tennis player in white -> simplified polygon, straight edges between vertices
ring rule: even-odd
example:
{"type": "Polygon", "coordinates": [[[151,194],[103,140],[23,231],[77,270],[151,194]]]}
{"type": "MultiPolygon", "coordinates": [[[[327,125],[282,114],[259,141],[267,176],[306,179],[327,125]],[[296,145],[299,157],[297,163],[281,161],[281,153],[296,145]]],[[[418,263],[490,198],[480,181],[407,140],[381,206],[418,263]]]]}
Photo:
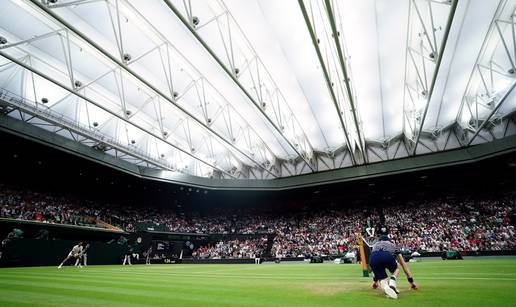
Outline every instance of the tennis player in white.
{"type": "Polygon", "coordinates": [[[58,269],[61,269],[64,264],[68,259],[73,258],[80,259],[83,249],[83,244],[82,242],[78,242],[78,244],[74,246],[67,256],[58,267],[58,269]]]}

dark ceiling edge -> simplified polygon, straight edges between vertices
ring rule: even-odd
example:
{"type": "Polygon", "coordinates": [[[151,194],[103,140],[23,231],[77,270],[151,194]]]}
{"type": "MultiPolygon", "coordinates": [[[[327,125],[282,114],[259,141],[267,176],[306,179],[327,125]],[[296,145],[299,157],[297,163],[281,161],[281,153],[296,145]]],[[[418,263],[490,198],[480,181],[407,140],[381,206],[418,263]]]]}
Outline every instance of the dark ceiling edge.
{"type": "Polygon", "coordinates": [[[231,179],[212,179],[165,171],[138,166],[69,139],[65,137],[6,115],[0,115],[0,130],[4,131],[35,142],[60,150],[141,178],[169,183],[178,184],[214,190],[280,191],[350,181],[438,168],[448,166],[472,163],[489,158],[516,151],[516,135],[465,148],[459,148],[442,152],[379,162],[371,164],[326,171],[322,172],[269,180],[231,179]]]}
{"type": "Polygon", "coordinates": [[[110,167],[128,174],[140,177],[138,166],[123,160],[104,153],[99,156],[99,151],[51,132],[42,128],[31,125],[12,117],[4,115],[0,115],[0,130],[25,139],[77,156],[102,165],[110,167]]]}

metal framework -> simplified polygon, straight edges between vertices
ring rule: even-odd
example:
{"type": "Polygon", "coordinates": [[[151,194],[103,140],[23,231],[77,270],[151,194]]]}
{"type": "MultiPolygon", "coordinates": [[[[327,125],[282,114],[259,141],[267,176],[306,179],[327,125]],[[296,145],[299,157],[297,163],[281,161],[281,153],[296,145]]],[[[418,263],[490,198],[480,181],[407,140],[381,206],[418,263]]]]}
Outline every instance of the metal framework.
{"type": "Polygon", "coordinates": [[[258,111],[281,137],[285,140],[288,145],[296,154],[293,158],[300,157],[312,172],[317,169],[312,160],[314,151],[310,142],[285,98],[262,61],[226,6],[222,4],[217,12],[210,11],[210,15],[204,15],[209,19],[201,22],[196,15],[195,9],[208,4],[204,3],[193,8],[184,1],[183,11],[168,0],[164,0],[170,9],[214,59],[217,63],[245,95],[258,111]],[[204,38],[207,29],[211,29],[221,35],[214,39],[218,43],[218,48],[207,43],[204,38]]]}
{"type": "Polygon", "coordinates": [[[456,150],[439,152],[434,155],[422,155],[401,160],[391,160],[383,162],[342,169],[336,169],[322,173],[288,177],[275,180],[226,180],[214,178],[211,179],[168,172],[153,168],[137,167],[128,162],[117,159],[98,150],[93,150],[88,146],[82,145],[60,135],[57,135],[32,124],[28,124],[12,117],[0,114],[0,130],[8,131],[37,141],[41,143],[71,151],[91,159],[143,178],[202,188],[221,190],[258,190],[275,191],[292,189],[304,187],[314,187],[325,184],[355,180],[359,178],[369,178],[392,174],[404,173],[408,171],[429,169],[446,165],[453,165],[474,162],[501,154],[516,151],[516,123],[515,114],[508,116],[509,132],[505,138],[500,135],[500,139],[469,148],[460,148],[456,150]]]}
{"type": "MultiPolygon", "coordinates": [[[[214,169],[218,170],[231,178],[235,178],[232,174],[201,158],[182,148],[176,144],[165,139],[161,136],[135,123],[128,118],[116,113],[95,101],[94,101],[78,91],[72,89],[55,79],[38,70],[26,63],[9,55],[3,51],[0,51],[0,55],[22,68],[21,73],[14,70],[11,74],[12,77],[16,73],[24,74],[27,71],[31,73],[29,80],[34,84],[35,76],[39,76],[70,93],[54,104],[54,106],[67,99],[72,96],[78,98],[79,103],[91,104],[108,113],[117,119],[138,129],[152,137],[159,139],[166,143],[172,147],[214,169]]],[[[25,107],[24,111],[33,113],[33,116],[44,112],[35,113],[38,108],[44,107],[41,103],[34,102],[36,108],[31,110],[28,106],[28,99],[23,99],[15,107],[20,108],[25,107]]],[[[83,135],[86,131],[90,131],[92,140],[96,138],[95,135],[100,133],[98,126],[93,121],[88,124],[88,129],[84,129],[84,127],[80,130],[83,135]]],[[[20,78],[19,88],[21,93],[26,93],[28,85],[24,78],[20,78]]],[[[33,56],[25,55],[26,62],[33,64],[37,59],[33,56]]],[[[63,127],[66,123],[68,129],[72,129],[71,123],[71,119],[64,119],[64,123],[60,123],[63,127]]],[[[14,97],[15,93],[10,93],[3,88],[2,91],[6,97],[14,97]]],[[[76,127],[81,127],[77,118],[74,119],[76,127]]],[[[52,114],[51,108],[45,107],[47,113],[52,114]]],[[[134,140],[128,140],[127,145],[136,143],[134,140]]],[[[11,100],[16,102],[16,98],[11,100]]],[[[42,100],[47,99],[43,96],[42,100]]]]}
{"type": "Polygon", "coordinates": [[[343,40],[340,39],[340,33],[343,32],[342,23],[338,23],[340,27],[337,27],[337,22],[338,18],[341,18],[340,14],[336,14],[336,11],[331,7],[333,6],[337,7],[338,12],[338,2],[333,1],[333,5],[329,0],[325,0],[325,6],[332,32],[331,33],[335,43],[341,70],[342,79],[345,85],[345,93],[350,107],[356,133],[358,137],[358,146],[364,162],[365,163],[369,162],[367,156],[365,149],[366,144],[364,138],[364,134],[361,126],[356,103],[356,96],[352,84],[350,73],[351,68],[346,58],[345,50],[343,40]]]}
{"type": "MultiPolygon", "coordinates": [[[[52,31],[47,34],[33,37],[27,40],[17,40],[14,36],[9,37],[9,41],[14,43],[5,44],[0,47],[2,56],[32,72],[32,82],[34,85],[34,73],[48,80],[69,92],[68,94],[56,103],[52,105],[54,107],[60,104],[71,96],[78,96],[88,103],[96,106],[121,121],[128,124],[173,147],[178,149],[191,157],[199,160],[199,162],[219,171],[230,178],[234,177],[233,175],[201,157],[190,151],[191,147],[184,148],[175,140],[171,142],[167,140],[170,136],[169,133],[163,130],[156,132],[138,125],[131,121],[134,117],[140,117],[139,109],[134,112],[126,108],[124,91],[124,77],[119,69],[112,68],[97,79],[103,79],[106,75],[112,74],[115,79],[120,92],[121,104],[121,110],[115,110],[105,107],[105,105],[94,101],[85,97],[91,95],[91,89],[98,90],[97,80],[94,80],[87,84],[83,84],[78,77],[79,73],[76,70],[74,78],[74,67],[72,63],[72,49],[77,46],[66,29],[52,31]],[[55,62],[55,59],[50,59],[40,52],[30,48],[29,44],[33,44],[39,40],[50,38],[53,36],[60,40],[65,64],[55,62]],[[7,54],[6,52],[20,52],[24,52],[26,61],[22,62],[7,54]],[[52,72],[54,78],[48,74],[34,68],[34,66],[43,67],[46,72],[52,72]],[[58,68],[66,64],[66,71],[59,71],[58,68]],[[69,86],[62,82],[56,80],[68,80],[69,86]],[[27,51],[20,49],[23,46],[27,51]],[[10,49],[16,47],[16,51],[10,49]],[[38,54],[43,57],[37,57],[38,54]]],[[[159,107],[159,99],[148,97],[146,104],[154,106],[157,113],[162,111],[159,107]]],[[[188,118],[179,123],[177,128],[183,128],[187,131],[188,125],[188,118]]],[[[156,119],[162,118],[157,114],[156,119]]],[[[127,139],[128,143],[135,143],[127,139]]],[[[92,126],[93,120],[88,124],[92,126]]],[[[22,89],[22,93],[27,92],[22,89]]],[[[81,52],[84,50],[80,47],[81,52]]]]}
{"type": "MultiPolygon", "coordinates": [[[[125,51],[123,43],[122,30],[120,24],[121,15],[119,1],[115,0],[115,6],[112,8],[109,2],[105,2],[110,12],[110,16],[118,48],[118,54],[113,54],[106,50],[71,24],[52,11],[52,6],[46,5],[37,0],[31,0],[32,3],[36,5],[65,28],[90,46],[126,73],[137,80],[143,86],[148,88],[152,94],[173,105],[180,112],[193,123],[201,127],[231,150],[231,157],[227,158],[239,160],[241,164],[247,164],[243,161],[248,161],[253,164],[258,168],[266,172],[273,177],[277,177],[271,169],[271,163],[261,163],[256,161],[251,152],[246,151],[235,145],[235,138],[230,138],[211,128],[213,117],[203,118],[195,115],[177,102],[181,97],[175,92],[171,81],[173,77],[170,71],[170,65],[172,61],[169,57],[170,53],[165,51],[177,50],[167,42],[162,42],[164,45],[157,45],[158,51],[164,51],[160,54],[163,64],[167,66],[164,74],[168,75],[171,92],[166,93],[151,83],[133,68],[138,63],[138,58],[134,59],[125,51]]],[[[150,56],[159,54],[151,50],[144,56],[150,56]]],[[[248,126],[244,128],[247,133],[251,133],[252,129],[248,126]]],[[[193,86],[198,90],[197,85],[197,80],[191,80],[194,82],[193,86]]],[[[191,152],[198,149],[194,147],[191,147],[191,152]]],[[[205,102],[199,100],[201,107],[205,102]]],[[[239,169],[232,169],[233,173],[239,169]]],[[[206,83],[206,79],[201,79],[206,83]]],[[[204,108],[205,113],[208,108],[204,108]]],[[[233,116],[237,116],[233,111],[233,116]]],[[[186,133],[190,133],[188,129],[186,133]]]]}
{"type": "Polygon", "coordinates": [[[417,150],[420,139],[436,82],[447,41],[457,6],[457,0],[452,0],[451,3],[433,3],[429,1],[410,0],[409,17],[408,23],[409,27],[407,38],[405,78],[405,95],[403,112],[404,130],[406,138],[409,140],[409,146],[411,151],[411,155],[415,155],[417,150]],[[433,14],[433,5],[449,5],[450,6],[448,15],[448,19],[444,28],[441,41],[437,40],[436,32],[442,29],[436,26],[433,14]]]}
{"type": "Polygon", "coordinates": [[[24,98],[16,95],[5,90],[0,89],[0,100],[1,114],[6,115],[17,113],[17,117],[24,122],[39,127],[49,130],[57,134],[64,135],[79,143],[113,155],[118,158],[123,159],[135,164],[153,168],[166,169],[164,170],[175,171],[174,166],[161,159],[153,159],[148,157],[147,153],[140,151],[135,148],[131,148],[104,134],[99,131],[92,131],[90,127],[78,125],[74,119],[64,117],[63,115],[52,111],[53,110],[37,103],[28,101],[24,98]]]}
{"type": "MultiPolygon", "coordinates": [[[[287,61],[298,75],[293,77],[296,87],[275,68],[264,63],[276,63],[273,52],[268,53],[252,35],[258,33],[238,15],[243,8],[235,4],[228,6],[223,1],[167,0],[148,3],[161,9],[158,15],[134,0],[6,0],[2,7],[11,14],[0,21],[0,112],[140,166],[200,177],[219,179],[274,179],[343,168],[466,147],[507,137],[515,133],[516,35],[516,0],[503,0],[485,5],[485,15],[477,29],[467,17],[483,9],[478,3],[453,0],[408,0],[396,7],[405,10],[399,14],[386,14],[378,2],[373,5],[333,0],[298,0],[284,16],[303,34],[303,51],[292,58],[311,56],[309,69],[287,61]],[[383,55],[380,46],[390,36],[382,27],[391,16],[407,17],[407,27],[395,42],[406,41],[405,54],[383,55]],[[395,117],[384,112],[382,85],[400,83],[395,89],[386,89],[386,101],[400,101],[395,117]],[[350,7],[366,14],[361,28],[353,29],[349,20],[350,7]],[[357,58],[363,40],[379,47],[357,58]],[[292,91],[312,86],[311,81],[318,86],[307,97],[292,91]],[[459,39],[466,31],[479,41],[467,45],[459,39]],[[466,45],[469,62],[454,66],[455,56],[463,56],[466,45]],[[382,119],[383,135],[372,131],[380,126],[362,119],[382,119]],[[401,125],[399,108],[403,99],[402,128],[385,126],[389,120],[401,125]],[[11,16],[19,13],[28,26],[19,28],[11,16]],[[376,67],[359,67],[377,52],[376,67]],[[380,85],[379,94],[363,95],[371,87],[363,84],[380,85]],[[393,68],[390,62],[405,63],[405,69],[393,68]],[[381,115],[375,111],[377,99],[381,99],[381,115]],[[309,108],[298,109],[297,103],[309,103],[309,108]],[[381,76],[368,78],[375,68],[381,76]],[[313,141],[321,132],[325,142],[313,141]],[[318,76],[296,78],[306,72],[318,76]],[[327,114],[331,124],[321,125],[327,114]],[[301,96],[307,101],[288,101],[301,96]],[[317,122],[303,122],[312,116],[317,122]],[[389,73],[398,79],[391,81],[389,73]]],[[[278,18],[275,12],[264,10],[268,17],[255,17],[262,27],[278,18]]],[[[277,40],[292,53],[298,46],[282,36],[277,40]]],[[[259,7],[271,5],[272,1],[259,3],[259,7]]]]}
{"type": "Polygon", "coordinates": [[[358,134],[360,133],[358,121],[355,121],[357,131],[353,134],[350,130],[350,112],[356,120],[355,106],[351,106],[353,97],[350,81],[344,61],[342,49],[339,42],[339,39],[334,37],[335,23],[331,8],[324,8],[322,3],[311,1],[310,11],[307,10],[303,0],[298,0],[299,4],[319,60],[326,82],[329,91],[336,109],[345,138],[347,146],[350,152],[353,165],[359,164],[355,150],[356,139],[358,140],[359,154],[362,158],[363,162],[368,161],[362,148],[366,145],[361,143],[358,134]],[[327,10],[328,17],[330,20],[330,24],[326,23],[323,10],[327,10]],[[335,44],[332,43],[332,36],[335,40],[335,44]],[[316,28],[316,22],[318,23],[316,28]]]}
{"type": "Polygon", "coordinates": [[[516,5],[508,1],[501,1],[496,12],[485,40],[467,84],[456,119],[463,131],[464,145],[469,147],[479,136],[485,138],[486,128],[490,130],[503,126],[506,131],[508,126],[502,119],[507,114],[507,110],[502,111],[503,104],[513,92],[516,81],[516,70],[515,66],[516,58],[516,16],[516,5]]]}

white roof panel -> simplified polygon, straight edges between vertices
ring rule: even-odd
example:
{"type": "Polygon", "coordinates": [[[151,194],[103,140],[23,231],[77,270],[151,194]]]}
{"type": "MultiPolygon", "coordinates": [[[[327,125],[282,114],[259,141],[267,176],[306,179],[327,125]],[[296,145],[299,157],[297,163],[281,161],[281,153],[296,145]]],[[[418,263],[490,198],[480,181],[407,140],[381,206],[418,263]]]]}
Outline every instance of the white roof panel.
{"type": "Polygon", "coordinates": [[[41,113],[41,120],[60,121],[95,140],[102,140],[157,167],[203,177],[269,179],[398,158],[484,142],[476,136],[497,125],[516,110],[516,100],[512,91],[515,83],[514,16],[516,0],[365,0],[361,1],[269,0],[147,0],[117,0],[95,1],[59,0],[54,3],[36,0],[5,0],[2,4],[3,17],[0,21],[0,89],[5,97],[19,97],[11,101],[12,107],[29,107],[41,113]],[[450,132],[462,131],[462,136],[453,138],[453,146],[447,147],[450,132]]]}

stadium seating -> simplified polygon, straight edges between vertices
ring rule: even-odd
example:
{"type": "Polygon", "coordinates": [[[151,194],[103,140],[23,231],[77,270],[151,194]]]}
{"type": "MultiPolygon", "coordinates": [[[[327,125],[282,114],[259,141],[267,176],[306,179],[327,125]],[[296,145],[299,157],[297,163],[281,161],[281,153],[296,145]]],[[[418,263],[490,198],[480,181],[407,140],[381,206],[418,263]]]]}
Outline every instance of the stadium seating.
{"type": "Polygon", "coordinates": [[[515,230],[510,217],[515,213],[516,197],[515,192],[509,192],[493,197],[485,196],[410,200],[400,205],[395,199],[385,203],[381,209],[372,207],[366,210],[367,204],[360,208],[336,207],[323,207],[316,210],[304,210],[271,213],[254,209],[232,211],[228,213],[217,209],[211,209],[210,214],[202,215],[198,212],[175,212],[169,209],[126,207],[75,198],[68,196],[32,191],[23,188],[0,185],[0,218],[37,221],[45,223],[67,224],[111,228],[118,227],[131,233],[140,224],[154,224],[172,232],[214,234],[275,234],[269,248],[264,247],[266,240],[259,239],[241,240],[228,240],[196,248],[192,255],[199,258],[250,257],[264,250],[270,250],[273,257],[304,257],[308,255],[327,256],[357,249],[357,236],[367,225],[386,226],[392,237],[400,247],[410,251],[439,252],[448,250],[465,251],[489,251],[512,250],[516,248],[515,230]]]}

